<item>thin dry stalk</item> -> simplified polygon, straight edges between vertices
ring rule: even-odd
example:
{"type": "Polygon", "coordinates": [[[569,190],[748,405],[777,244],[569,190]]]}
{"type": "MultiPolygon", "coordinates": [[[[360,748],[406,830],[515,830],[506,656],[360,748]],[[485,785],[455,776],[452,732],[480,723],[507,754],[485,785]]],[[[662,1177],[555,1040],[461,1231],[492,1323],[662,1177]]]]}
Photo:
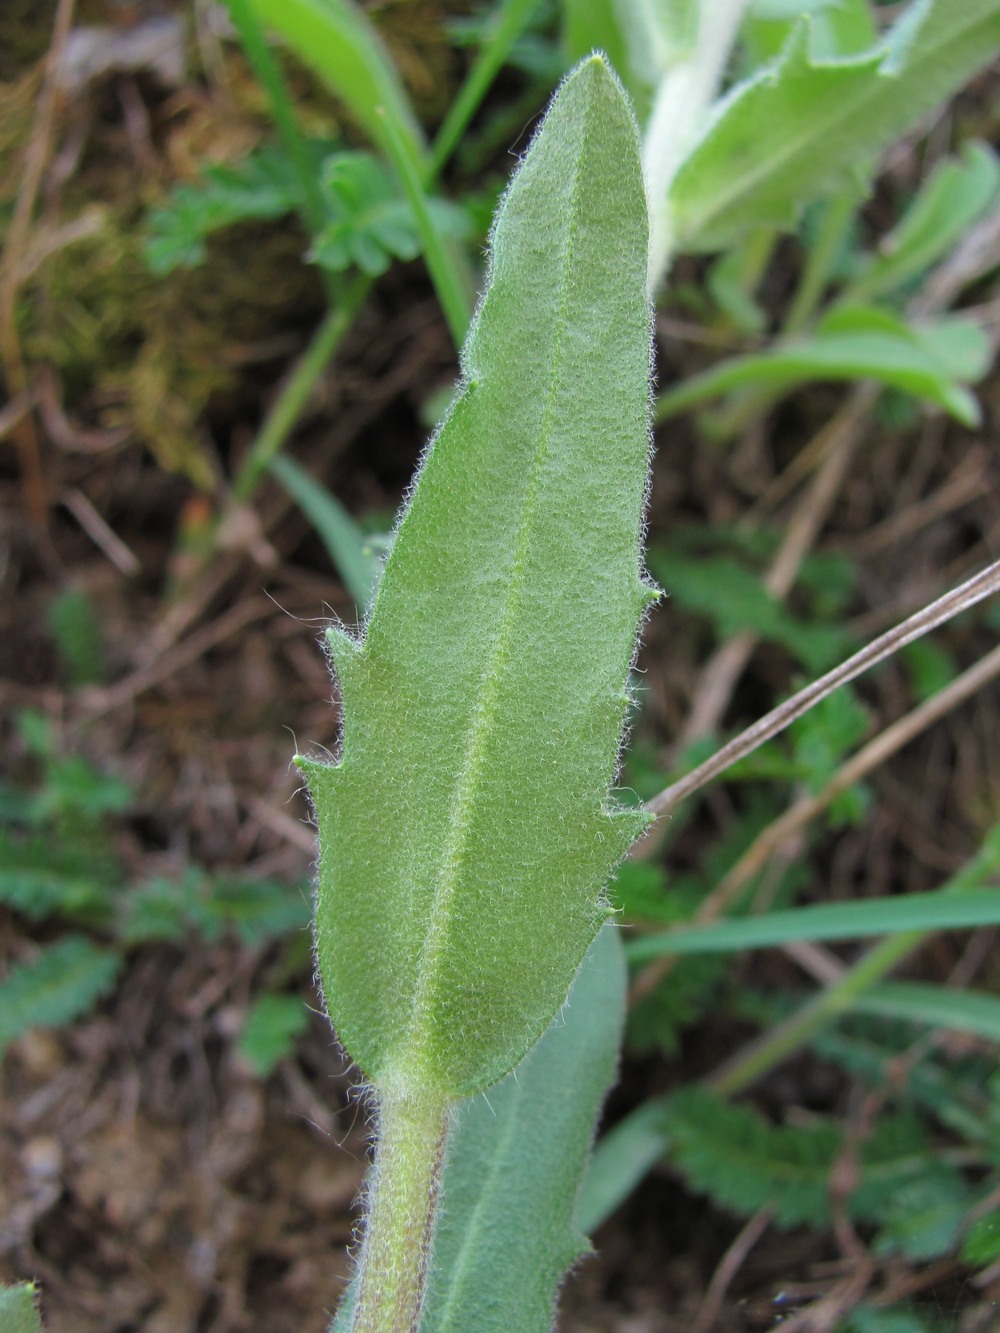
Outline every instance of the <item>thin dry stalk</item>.
{"type": "MultiPolygon", "coordinates": [[[[703,902],[694,918],[695,923],[705,924],[716,920],[777,851],[846,790],[867,775],[913,739],[1000,674],[1000,647],[997,647],[932,697],[888,727],[842,766],[818,794],[801,798],[762,832],[703,902]]],[[[652,963],[637,976],[630,990],[630,998],[634,1002],[649,994],[670,971],[675,960],[669,955],[652,963]]],[[[985,573],[997,570],[994,564],[985,573]]]]}
{"type": "Polygon", "coordinates": [[[646,803],[646,808],[657,816],[667,814],[683,799],[694,793],[728,768],[780,733],[832,692],[909,644],[1000,589],[1000,561],[996,561],[975,575],[877,638],[860,651],[768,713],[719,750],[716,754],[646,803]]]}
{"type": "Polygon", "coordinates": [[[691,1329],[691,1333],[709,1333],[715,1325],[728,1289],[746,1260],[750,1252],[765,1233],[774,1216],[774,1209],[765,1206],[749,1219],[726,1251],[714,1272],[691,1329]]]}
{"type": "MultiPolygon", "coordinates": [[[[28,377],[17,330],[16,302],[24,258],[28,247],[31,222],[44,171],[49,158],[58,97],[58,69],[73,17],[74,0],[59,0],[32,134],[27,148],[22,179],[4,246],[0,280],[0,351],[9,399],[16,399],[28,393],[28,377]]],[[[10,430],[18,450],[25,507],[31,518],[41,525],[48,515],[48,499],[42,467],[38,435],[33,415],[28,411],[10,430]]]]}

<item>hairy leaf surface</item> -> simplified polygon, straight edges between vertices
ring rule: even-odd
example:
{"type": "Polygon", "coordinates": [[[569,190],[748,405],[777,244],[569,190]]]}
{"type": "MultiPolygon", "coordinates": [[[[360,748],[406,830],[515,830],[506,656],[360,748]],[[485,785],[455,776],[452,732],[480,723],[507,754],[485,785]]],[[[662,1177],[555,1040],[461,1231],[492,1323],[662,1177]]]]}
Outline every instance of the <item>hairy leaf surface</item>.
{"type": "MultiPolygon", "coordinates": [[[[585,1215],[578,1183],[592,1143],[595,1119],[617,1065],[625,1013],[627,975],[619,932],[611,923],[601,930],[589,949],[564,1006],[533,1050],[500,1084],[459,1107],[449,1133],[442,1189],[443,1204],[433,1246],[429,1293],[421,1315],[420,1333],[511,1333],[548,1333],[557,1286],[566,1268],[590,1250],[586,1237],[594,1223],[589,1211],[585,1215]]],[[[358,1287],[356,1279],[340,1306],[328,1333],[349,1333],[358,1287]]]]}
{"type": "Polygon", "coordinates": [[[14,1286],[0,1286],[0,1333],[41,1333],[41,1325],[37,1310],[36,1299],[36,1289],[32,1283],[22,1283],[14,1286]]]}
{"type": "Polygon", "coordinates": [[[497,213],[488,288],[464,350],[461,390],[428,452],[387,563],[362,643],[337,628],[328,635],[345,714],[339,764],[302,759],[316,807],[322,845],[316,928],[319,966],[331,1016],[348,1051],[376,1086],[402,1096],[421,1088],[457,1098],[485,1089],[511,1069],[540,1036],[564,999],[580,961],[608,911],[601,892],[611,870],[648,821],[641,811],[618,809],[608,800],[627,703],[626,683],[638,622],[656,593],[641,577],[639,556],[648,449],[649,318],[644,285],[647,225],[636,129],[622,91],[602,59],[592,56],[565,81],[497,213]]]}
{"type": "Polygon", "coordinates": [[[446,1201],[435,1237],[430,1290],[422,1324],[427,1333],[510,1333],[543,1333],[551,1327],[557,1286],[567,1268],[591,1249],[575,1209],[581,1173],[589,1155],[597,1112],[615,1072],[624,1022],[627,975],[620,941],[614,927],[608,924],[593,943],[570,991],[564,1017],[558,1016],[526,1059],[495,1088],[463,1107],[449,1142],[443,1188],[446,1201]]]}

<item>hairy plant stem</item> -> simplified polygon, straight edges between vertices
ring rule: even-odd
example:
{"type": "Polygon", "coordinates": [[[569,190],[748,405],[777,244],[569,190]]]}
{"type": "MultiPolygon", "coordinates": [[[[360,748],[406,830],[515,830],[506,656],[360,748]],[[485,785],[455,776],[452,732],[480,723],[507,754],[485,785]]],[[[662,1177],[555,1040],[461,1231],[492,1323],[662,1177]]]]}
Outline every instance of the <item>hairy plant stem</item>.
{"type": "Polygon", "coordinates": [[[248,502],[272,459],[279,452],[298,420],[316,384],[363,304],[371,285],[368,279],[359,276],[352,284],[343,301],[328,311],[277,397],[249,450],[233,483],[232,495],[235,502],[241,504],[248,502]]]}
{"type": "Polygon", "coordinates": [[[379,1099],[376,1155],[370,1179],[366,1227],[359,1264],[359,1292],[350,1333],[417,1333],[426,1286],[437,1201],[442,1173],[451,1102],[439,1096],[394,1099],[381,1094],[379,1099]]]}
{"type": "Polygon", "coordinates": [[[665,275],[676,244],[669,204],[669,191],[675,175],[706,121],[707,111],[718,91],[747,0],[706,0],[700,7],[695,44],[686,59],[677,60],[665,71],[658,87],[643,146],[643,160],[649,204],[650,237],[647,286],[651,294],[665,275]]]}

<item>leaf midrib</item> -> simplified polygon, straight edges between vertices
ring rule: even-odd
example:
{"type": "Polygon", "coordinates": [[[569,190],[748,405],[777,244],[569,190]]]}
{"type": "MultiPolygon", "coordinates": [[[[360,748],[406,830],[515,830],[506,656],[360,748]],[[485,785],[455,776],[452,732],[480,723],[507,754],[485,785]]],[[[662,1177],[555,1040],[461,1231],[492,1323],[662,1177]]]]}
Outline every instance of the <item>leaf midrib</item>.
{"type": "Polygon", "coordinates": [[[558,310],[555,323],[548,393],[531,470],[503,612],[487,666],[481,678],[483,684],[466,739],[464,760],[452,801],[441,872],[434,890],[431,915],[422,946],[411,1020],[401,1050],[418,1087],[434,1081],[427,1060],[430,1039],[439,1026],[433,1020],[431,994],[439,970],[438,961],[447,952],[447,936],[456,887],[460,877],[487,740],[495,724],[500,680],[524,586],[524,567],[530,543],[542,466],[549,452],[554,404],[557,393],[557,376],[564,356],[568,275],[579,215],[580,166],[589,134],[589,111],[573,169],[570,214],[561,261],[558,310]]]}

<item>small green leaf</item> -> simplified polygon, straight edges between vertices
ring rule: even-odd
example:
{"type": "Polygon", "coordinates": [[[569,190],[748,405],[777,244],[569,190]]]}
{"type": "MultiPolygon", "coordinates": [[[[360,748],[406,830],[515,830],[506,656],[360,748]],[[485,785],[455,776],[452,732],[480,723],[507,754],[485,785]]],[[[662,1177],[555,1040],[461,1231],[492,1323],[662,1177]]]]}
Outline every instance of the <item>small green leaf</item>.
{"type": "Polygon", "coordinates": [[[29,919],[38,921],[59,913],[78,920],[99,921],[106,913],[118,881],[118,869],[84,840],[63,842],[53,837],[51,829],[38,831],[27,837],[13,836],[10,830],[0,826],[0,900],[9,904],[29,919]]]}
{"type": "Polygon", "coordinates": [[[0,1056],[14,1040],[33,1027],[52,1027],[67,1023],[87,1012],[113,985],[122,964],[119,956],[96,946],[83,936],[71,935],[43,950],[33,960],[11,968],[0,987],[0,1056]]]}
{"type": "Polygon", "coordinates": [[[947,686],[959,674],[953,653],[931,636],[906,645],[900,656],[911,679],[913,692],[918,702],[922,702],[947,686]]]}
{"type": "Polygon", "coordinates": [[[857,170],[866,171],[881,151],[993,59],[1000,44],[1000,3],[996,0],[914,0],[880,44],[851,58],[817,59],[810,45],[808,22],[800,20],[779,60],[736,88],[720,105],[718,113],[673,180],[670,197],[673,224],[681,249],[717,250],[754,225],[792,226],[805,202],[848,186],[857,170]]]}
{"type": "Polygon", "coordinates": [[[103,674],[104,646],[99,618],[90,598],[82,588],[68,586],[54,598],[48,609],[48,623],[70,685],[74,688],[99,682],[103,674]]]}
{"type": "Polygon", "coordinates": [[[264,145],[235,165],[208,167],[199,183],[175,187],[165,203],[150,212],[144,256],[151,273],[162,277],[179,267],[194,267],[204,262],[207,238],[216,231],[241,221],[274,219],[294,211],[301,198],[294,166],[277,145],[264,145]]]}
{"type": "Polygon", "coordinates": [[[566,79],[503,202],[495,225],[489,285],[464,351],[462,389],[429,451],[390,553],[363,642],[336,628],[329,637],[346,719],[339,765],[301,758],[316,806],[322,849],[316,920],[318,960],[327,1002],[342,1042],[370,1079],[399,1098],[410,1087],[457,1099],[486,1088],[516,1064],[543,1032],[562,1003],[588,945],[610,910],[600,894],[609,874],[649,818],[608,802],[627,701],[626,683],[639,619],[656,594],[640,575],[639,548],[647,467],[648,341],[645,198],[635,124],[619,86],[601,58],[593,57],[566,79]]]}
{"type": "Polygon", "coordinates": [[[934,1312],[920,1311],[903,1306],[884,1307],[863,1305],[850,1312],[843,1327],[843,1333],[944,1333],[934,1312]]]}
{"type": "MultiPolygon", "coordinates": [[[[731,1103],[706,1089],[690,1085],[662,1100],[668,1160],[681,1171],[692,1188],[709,1195],[720,1205],[746,1217],[766,1206],[774,1211],[776,1226],[829,1225],[831,1172],[844,1149],[845,1126],[831,1117],[811,1116],[806,1123],[775,1125],[748,1105],[731,1103]]],[[[847,1202],[848,1215],[857,1220],[879,1220],[886,1212],[886,1201],[920,1184],[927,1172],[930,1147],[920,1122],[908,1115],[884,1116],[858,1148],[860,1177],[847,1202]]]]}
{"type": "Polygon", "coordinates": [[[878,1255],[901,1254],[918,1264],[943,1257],[954,1249],[972,1200],[969,1186],[955,1168],[931,1157],[918,1178],[905,1183],[886,1200],[879,1230],[873,1245],[873,1252],[878,1255]]]}
{"type": "Polygon", "coordinates": [[[263,1078],[270,1074],[277,1064],[293,1053],[296,1038],[305,1030],[309,1018],[302,997],[291,995],[264,994],[257,997],[248,1011],[245,1023],[237,1045],[238,1051],[258,1076],[263,1078]]]}
{"type": "Polygon", "coordinates": [[[977,1266],[983,1266],[991,1264],[1000,1258],[1000,1209],[995,1209],[976,1219],[969,1229],[962,1246],[962,1258],[964,1262],[977,1266]]]}
{"type": "Polygon", "coordinates": [[[658,422],[734,390],[763,386],[783,390],[811,381],[868,379],[909,392],[944,409],[968,427],[978,423],[980,412],[974,396],[958,382],[976,378],[988,365],[988,345],[981,330],[965,317],[945,317],[916,327],[889,311],[873,307],[841,306],[829,311],[812,335],[788,339],[763,352],[732,358],[662,394],[656,406],[658,422]]]}
{"type": "Polygon", "coordinates": [[[42,1326],[37,1307],[37,1288],[31,1283],[24,1283],[13,1286],[0,1285],[0,1333],[42,1333],[42,1326]]]}
{"type": "Polygon", "coordinates": [[[669,596],[691,611],[711,618],[722,640],[748,629],[764,639],[784,645],[812,672],[822,672],[843,654],[848,645],[843,630],[826,625],[805,623],[788,612],[765,588],[762,577],[729,556],[688,556],[671,552],[661,547],[652,547],[649,553],[650,568],[669,596]]]}
{"type": "MultiPolygon", "coordinates": [[[[329,221],[315,236],[309,257],[323,267],[339,272],[355,265],[371,277],[386,272],[392,257],[410,261],[420,253],[420,238],[410,205],[400,191],[392,174],[371,154],[359,152],[333,155],[324,165],[321,182],[329,221]]],[[[464,235],[468,227],[462,209],[441,199],[431,199],[428,204],[434,223],[442,234],[464,235]]]]}
{"type": "Polygon", "coordinates": [[[829,1217],[829,1177],[843,1131],[829,1119],[817,1120],[808,1126],[773,1126],[749,1106],[733,1104],[700,1087],[688,1086],[663,1101],[661,1110],[670,1163],[679,1169],[693,1190],[709,1194],[719,1205],[746,1216],[767,1205],[774,1210],[776,1225],[788,1227],[803,1223],[822,1225],[829,1217]]]}
{"type": "Polygon", "coordinates": [[[870,261],[851,285],[851,299],[869,299],[900,287],[948,254],[960,238],[995,202],[1000,191],[1000,161],[992,148],[977,142],[965,145],[960,158],[948,158],[941,162],[924,184],[898,225],[882,242],[879,254],[870,261]]]}
{"type": "Polygon", "coordinates": [[[667,1146],[667,1118],[663,1103],[655,1098],[641,1104],[600,1139],[595,1148],[589,1169],[582,1184],[577,1213],[581,1229],[588,1233],[600,1226],[628,1196],[655,1163],[663,1157],[667,1146]]]}

